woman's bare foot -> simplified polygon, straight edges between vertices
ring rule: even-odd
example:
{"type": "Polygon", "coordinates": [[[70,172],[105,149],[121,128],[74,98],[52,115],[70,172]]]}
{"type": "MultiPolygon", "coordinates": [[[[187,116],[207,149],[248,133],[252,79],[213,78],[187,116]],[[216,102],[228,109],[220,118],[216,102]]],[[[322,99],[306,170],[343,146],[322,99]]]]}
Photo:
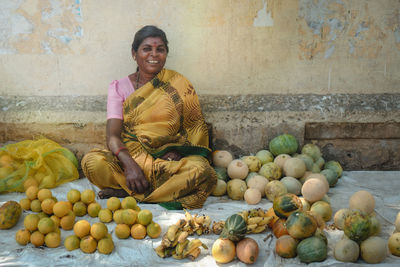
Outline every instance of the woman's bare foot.
{"type": "Polygon", "coordinates": [[[100,191],[99,190],[98,197],[101,199],[107,199],[111,197],[116,197],[121,198],[125,197],[129,195],[125,190],[121,189],[106,188],[100,191]]]}

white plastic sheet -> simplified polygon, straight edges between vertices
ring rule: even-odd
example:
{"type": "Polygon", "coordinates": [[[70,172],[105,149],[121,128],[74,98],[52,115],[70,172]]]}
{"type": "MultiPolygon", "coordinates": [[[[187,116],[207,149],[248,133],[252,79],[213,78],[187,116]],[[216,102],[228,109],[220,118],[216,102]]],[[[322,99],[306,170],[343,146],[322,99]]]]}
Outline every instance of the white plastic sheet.
{"type": "MultiPolygon", "coordinates": [[[[221,266],[215,262],[211,255],[211,246],[218,236],[213,234],[198,236],[194,235],[188,238],[199,238],[209,247],[208,251],[202,248],[201,255],[193,262],[188,259],[178,260],[171,258],[162,259],[158,257],[153,249],[161,243],[161,237],[154,239],[147,237],[143,240],[136,240],[132,238],[121,240],[114,235],[115,222],[106,224],[113,237],[115,248],[111,255],[104,255],[97,252],[90,254],[85,254],[81,250],[67,251],[63,245],[63,240],[74,232],[61,230],[62,244],[57,248],[35,247],[31,244],[24,246],[17,244],[15,240],[16,231],[23,228],[23,219],[29,212],[23,212],[18,224],[9,230],[0,230],[0,266],[154,266],[221,266]]],[[[376,211],[382,226],[381,237],[387,240],[394,229],[393,223],[400,208],[400,172],[363,172],[345,172],[336,187],[330,189],[328,194],[334,213],[341,208],[348,208],[348,201],[352,193],[361,190],[367,190],[374,195],[376,202],[376,211]]],[[[345,263],[336,261],[333,256],[333,249],[336,242],[342,238],[343,232],[338,230],[331,230],[325,229],[328,239],[328,258],[323,262],[308,264],[301,263],[298,258],[290,259],[284,259],[276,255],[274,250],[276,238],[266,238],[272,233],[268,229],[265,233],[248,235],[257,241],[260,249],[259,256],[254,266],[363,266],[368,264],[361,260],[355,263],[345,263]]],[[[265,199],[257,205],[248,205],[243,201],[234,201],[225,197],[209,197],[202,209],[191,210],[191,214],[207,214],[215,221],[224,220],[231,215],[242,210],[260,207],[266,210],[272,206],[271,202],[265,199]]],[[[184,211],[173,211],[167,210],[156,204],[138,204],[143,209],[148,209],[152,211],[154,218],[153,220],[161,225],[163,234],[169,226],[184,217],[184,211]]],[[[97,193],[99,189],[91,184],[85,179],[80,179],[51,190],[58,200],[66,200],[66,195],[69,190],[74,188],[80,191],[90,188],[97,193]]],[[[26,195],[21,193],[0,194],[0,206],[9,200],[18,201],[26,195]]],[[[400,257],[389,255],[379,266],[400,266],[400,257]]],[[[77,217],[76,220],[87,219],[91,224],[97,222],[99,218],[92,218],[87,215],[83,217],[77,217]]],[[[235,260],[223,266],[247,266],[235,258],[235,260]]],[[[106,208],[106,200],[96,199],[102,206],[106,208]]],[[[326,224],[332,224],[332,220],[326,224]]]]}

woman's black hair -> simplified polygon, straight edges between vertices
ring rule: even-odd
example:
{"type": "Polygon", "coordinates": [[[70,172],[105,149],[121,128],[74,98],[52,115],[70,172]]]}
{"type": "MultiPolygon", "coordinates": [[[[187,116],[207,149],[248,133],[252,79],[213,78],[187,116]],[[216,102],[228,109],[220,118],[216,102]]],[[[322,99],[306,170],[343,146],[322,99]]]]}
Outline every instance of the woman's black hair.
{"type": "Polygon", "coordinates": [[[168,41],[165,32],[157,27],[152,25],[147,25],[142,28],[135,34],[131,49],[136,52],[137,52],[138,49],[140,45],[144,40],[145,39],[149,37],[159,37],[164,43],[166,47],[167,53],[169,52],[168,43],[168,41]]]}

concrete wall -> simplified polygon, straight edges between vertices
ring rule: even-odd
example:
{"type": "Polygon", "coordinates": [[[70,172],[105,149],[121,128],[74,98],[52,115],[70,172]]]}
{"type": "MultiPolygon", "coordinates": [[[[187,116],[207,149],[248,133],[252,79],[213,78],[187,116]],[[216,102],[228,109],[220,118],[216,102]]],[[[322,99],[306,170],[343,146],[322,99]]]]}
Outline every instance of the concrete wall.
{"type": "Polygon", "coordinates": [[[335,122],[364,123],[388,122],[400,123],[400,111],[400,0],[206,0],[198,1],[176,0],[1,0],[0,5],[0,129],[3,143],[45,134],[74,149],[78,154],[82,154],[95,144],[104,145],[105,106],[108,83],[134,72],[135,66],[130,54],[130,46],[135,32],[144,25],[154,24],[165,30],[170,42],[170,50],[166,67],[179,71],[192,81],[200,97],[206,119],[213,125],[214,148],[230,148],[237,155],[255,152],[267,146],[269,140],[278,133],[287,132],[296,135],[301,143],[314,140],[305,138],[306,122],[330,123],[335,122]]]}

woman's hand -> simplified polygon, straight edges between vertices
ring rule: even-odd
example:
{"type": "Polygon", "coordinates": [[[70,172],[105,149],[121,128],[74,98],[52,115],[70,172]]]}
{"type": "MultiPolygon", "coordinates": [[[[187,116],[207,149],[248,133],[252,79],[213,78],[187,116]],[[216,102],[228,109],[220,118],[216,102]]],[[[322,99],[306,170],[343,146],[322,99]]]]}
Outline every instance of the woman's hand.
{"type": "Polygon", "coordinates": [[[124,172],[126,179],[126,184],[129,189],[136,193],[144,193],[149,186],[149,184],[146,178],[145,177],[143,172],[140,167],[131,169],[125,168],[124,172]]]}
{"type": "Polygon", "coordinates": [[[161,157],[161,159],[172,161],[179,161],[182,157],[178,152],[174,151],[170,151],[168,152],[161,157]]]}

